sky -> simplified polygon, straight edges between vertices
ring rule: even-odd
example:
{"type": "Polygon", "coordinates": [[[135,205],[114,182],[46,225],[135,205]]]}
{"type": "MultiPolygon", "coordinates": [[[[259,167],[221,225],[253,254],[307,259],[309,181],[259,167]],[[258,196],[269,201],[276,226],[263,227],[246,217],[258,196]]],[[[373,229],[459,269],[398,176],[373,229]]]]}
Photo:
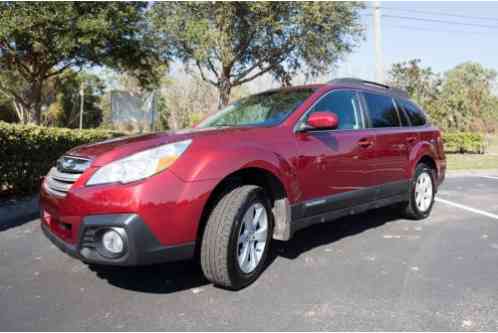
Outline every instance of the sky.
{"type": "MultiPolygon", "coordinates": [[[[400,16],[405,18],[381,17],[381,29],[384,66],[386,70],[394,63],[417,58],[421,59],[424,66],[430,66],[435,72],[444,72],[463,62],[470,61],[478,62],[486,67],[498,70],[498,2],[413,2],[409,1],[395,2],[380,2],[381,10],[381,15],[400,16]],[[455,22],[460,24],[451,24],[429,21],[434,20],[455,22]],[[428,14],[424,12],[434,12],[437,14],[428,14]],[[459,16],[472,16],[473,18],[463,17],[459,16]]],[[[365,34],[366,39],[342,62],[338,64],[336,76],[351,76],[374,80],[375,65],[374,46],[372,31],[373,26],[372,9],[372,3],[366,3],[367,7],[362,13],[362,21],[366,29],[365,34]]]]}

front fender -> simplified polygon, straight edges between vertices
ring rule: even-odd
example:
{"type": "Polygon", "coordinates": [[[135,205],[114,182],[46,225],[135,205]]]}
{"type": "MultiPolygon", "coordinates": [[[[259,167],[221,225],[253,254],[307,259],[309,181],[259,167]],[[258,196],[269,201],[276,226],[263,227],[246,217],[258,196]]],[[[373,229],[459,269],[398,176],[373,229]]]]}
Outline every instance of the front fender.
{"type": "Polygon", "coordinates": [[[174,164],[171,170],[179,177],[185,181],[193,182],[207,180],[221,180],[233,173],[240,170],[250,168],[257,168],[265,170],[276,176],[282,183],[291,202],[293,202],[298,190],[296,171],[284,157],[257,145],[246,144],[221,147],[217,149],[211,149],[202,153],[199,151],[191,151],[174,164]]]}

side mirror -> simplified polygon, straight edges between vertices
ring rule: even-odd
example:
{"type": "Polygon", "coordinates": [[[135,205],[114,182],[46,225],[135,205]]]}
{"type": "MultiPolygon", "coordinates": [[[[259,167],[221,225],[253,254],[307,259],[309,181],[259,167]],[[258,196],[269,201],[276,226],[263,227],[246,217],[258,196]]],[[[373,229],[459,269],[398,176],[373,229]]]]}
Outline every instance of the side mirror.
{"type": "Polygon", "coordinates": [[[339,126],[339,121],[338,117],[335,113],[326,111],[327,112],[315,112],[311,114],[307,120],[306,124],[307,129],[335,129],[339,126]]]}

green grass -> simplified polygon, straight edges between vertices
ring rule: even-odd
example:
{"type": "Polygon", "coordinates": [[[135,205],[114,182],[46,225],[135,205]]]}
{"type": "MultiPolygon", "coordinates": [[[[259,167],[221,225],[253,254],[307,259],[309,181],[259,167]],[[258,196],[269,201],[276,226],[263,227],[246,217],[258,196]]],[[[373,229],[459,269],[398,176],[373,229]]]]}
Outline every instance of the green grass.
{"type": "Polygon", "coordinates": [[[447,171],[458,170],[466,170],[489,169],[498,169],[498,154],[446,154],[447,164],[447,171]]]}
{"type": "Polygon", "coordinates": [[[468,170],[491,169],[498,169],[498,135],[491,135],[487,137],[488,143],[486,154],[452,154],[448,153],[446,154],[447,164],[447,171],[458,170],[468,170]]]}

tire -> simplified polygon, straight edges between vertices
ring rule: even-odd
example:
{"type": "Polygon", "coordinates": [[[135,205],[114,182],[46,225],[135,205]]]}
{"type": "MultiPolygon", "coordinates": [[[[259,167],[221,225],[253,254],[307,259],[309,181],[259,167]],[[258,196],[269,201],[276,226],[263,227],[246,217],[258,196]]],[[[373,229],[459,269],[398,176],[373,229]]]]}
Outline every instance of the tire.
{"type": "Polygon", "coordinates": [[[413,177],[409,184],[409,201],[403,204],[402,209],[403,215],[408,218],[415,220],[419,220],[427,218],[430,214],[432,210],[436,191],[434,170],[425,164],[420,162],[416,167],[413,177]],[[421,187],[422,191],[417,194],[417,182],[425,180],[426,184],[431,187],[427,187],[428,191],[423,191],[424,187],[421,187]],[[421,193],[426,193],[426,196],[419,194],[421,193]],[[421,196],[420,200],[417,198],[421,196]]]}
{"type": "Polygon", "coordinates": [[[225,194],[215,206],[209,217],[203,235],[201,245],[201,267],[207,279],[218,286],[235,290],[243,288],[257,279],[264,267],[272,235],[274,222],[269,199],[262,188],[254,185],[245,185],[236,188],[225,194]],[[266,239],[262,237],[266,222],[266,239]]]}

